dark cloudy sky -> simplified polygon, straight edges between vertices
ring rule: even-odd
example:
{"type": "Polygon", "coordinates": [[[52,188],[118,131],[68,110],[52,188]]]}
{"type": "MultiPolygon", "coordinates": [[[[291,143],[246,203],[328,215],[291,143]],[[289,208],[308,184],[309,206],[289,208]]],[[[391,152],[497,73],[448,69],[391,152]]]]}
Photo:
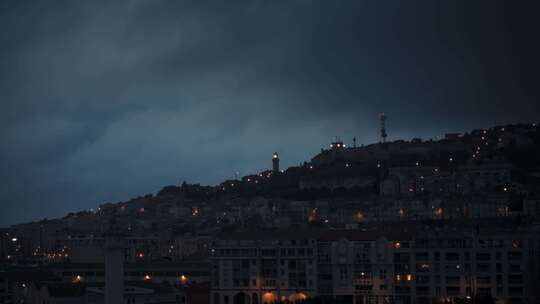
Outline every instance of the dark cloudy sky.
{"type": "Polygon", "coordinates": [[[124,200],[159,190],[161,186],[185,181],[214,184],[237,173],[245,174],[269,167],[271,152],[279,151],[284,165],[295,165],[310,158],[337,135],[349,142],[354,135],[362,144],[377,141],[378,131],[377,112],[387,112],[389,138],[432,137],[447,132],[504,123],[537,121],[540,111],[538,85],[539,58],[538,5],[531,1],[400,1],[269,0],[265,1],[67,1],[36,1],[2,0],[0,10],[0,225],[62,215],[66,212],[92,208],[103,202],[124,200]]]}

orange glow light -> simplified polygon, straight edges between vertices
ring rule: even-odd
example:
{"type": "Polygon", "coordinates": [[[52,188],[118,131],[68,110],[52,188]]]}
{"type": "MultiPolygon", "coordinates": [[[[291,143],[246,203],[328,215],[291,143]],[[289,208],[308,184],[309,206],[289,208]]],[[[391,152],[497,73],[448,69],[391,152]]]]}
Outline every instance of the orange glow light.
{"type": "Polygon", "coordinates": [[[79,275],[77,275],[73,280],[74,283],[78,283],[82,282],[82,277],[79,275]]]}
{"type": "Polygon", "coordinates": [[[183,284],[187,283],[188,279],[188,277],[184,275],[181,275],[180,278],[179,277],[181,283],[183,284]]]}
{"type": "Polygon", "coordinates": [[[271,292],[268,292],[264,293],[262,299],[264,304],[265,303],[271,303],[275,302],[276,298],[276,296],[271,292]]]}
{"type": "Polygon", "coordinates": [[[307,299],[307,297],[304,293],[299,292],[299,293],[290,294],[289,299],[290,302],[303,301],[307,299]]]}

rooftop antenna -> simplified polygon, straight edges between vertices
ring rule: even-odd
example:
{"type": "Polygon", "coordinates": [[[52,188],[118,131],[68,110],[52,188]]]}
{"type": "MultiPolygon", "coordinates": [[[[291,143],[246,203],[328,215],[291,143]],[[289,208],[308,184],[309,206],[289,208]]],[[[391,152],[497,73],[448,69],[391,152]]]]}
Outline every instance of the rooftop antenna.
{"type": "Polygon", "coordinates": [[[386,142],[386,138],[387,136],[385,123],[386,121],[386,116],[384,113],[380,113],[380,130],[381,142],[384,143],[386,142]]]}
{"type": "Polygon", "coordinates": [[[353,137],[353,147],[356,148],[356,137],[353,137]]]}

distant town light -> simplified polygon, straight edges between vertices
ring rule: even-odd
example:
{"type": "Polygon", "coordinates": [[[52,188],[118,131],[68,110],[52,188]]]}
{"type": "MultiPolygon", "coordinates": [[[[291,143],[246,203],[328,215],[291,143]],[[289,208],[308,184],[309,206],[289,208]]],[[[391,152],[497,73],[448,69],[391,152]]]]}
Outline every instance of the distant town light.
{"type": "Polygon", "coordinates": [[[147,280],[151,280],[151,276],[148,274],[147,273],[144,277],[144,280],[149,281],[147,280]]]}
{"type": "Polygon", "coordinates": [[[401,243],[399,242],[395,242],[394,244],[394,248],[398,249],[401,248],[401,243]]]}
{"type": "Polygon", "coordinates": [[[18,240],[18,238],[14,237],[10,240],[13,242],[17,242],[18,240]]]}
{"type": "Polygon", "coordinates": [[[406,276],[406,280],[409,282],[413,281],[412,280],[412,274],[407,274],[406,276]]]}

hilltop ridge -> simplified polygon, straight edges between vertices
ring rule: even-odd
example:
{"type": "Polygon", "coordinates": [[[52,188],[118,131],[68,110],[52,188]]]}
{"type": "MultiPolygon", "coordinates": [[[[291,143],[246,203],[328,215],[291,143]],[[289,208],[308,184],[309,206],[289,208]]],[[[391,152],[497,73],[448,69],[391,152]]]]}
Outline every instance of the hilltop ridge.
{"type": "Polygon", "coordinates": [[[397,187],[391,183],[401,171],[414,170],[435,171],[441,178],[456,175],[458,171],[471,170],[475,167],[505,167],[513,172],[525,186],[538,182],[540,162],[540,135],[536,124],[513,124],[473,130],[465,133],[449,133],[439,140],[423,140],[417,137],[409,141],[402,140],[358,146],[347,146],[342,142],[333,142],[328,149],[323,149],[308,162],[281,170],[264,170],[256,174],[247,175],[237,180],[227,180],[216,186],[205,186],[185,183],[165,186],[155,195],[150,194],[123,202],[102,204],[97,209],[65,215],[64,220],[77,216],[86,216],[119,212],[123,210],[135,210],[147,212],[161,203],[179,202],[206,203],[214,201],[231,201],[261,197],[269,199],[294,200],[312,200],[322,198],[354,198],[404,194],[411,193],[427,195],[433,192],[433,188],[417,186],[413,189],[393,189],[394,193],[387,193],[389,188],[397,187]]]}

